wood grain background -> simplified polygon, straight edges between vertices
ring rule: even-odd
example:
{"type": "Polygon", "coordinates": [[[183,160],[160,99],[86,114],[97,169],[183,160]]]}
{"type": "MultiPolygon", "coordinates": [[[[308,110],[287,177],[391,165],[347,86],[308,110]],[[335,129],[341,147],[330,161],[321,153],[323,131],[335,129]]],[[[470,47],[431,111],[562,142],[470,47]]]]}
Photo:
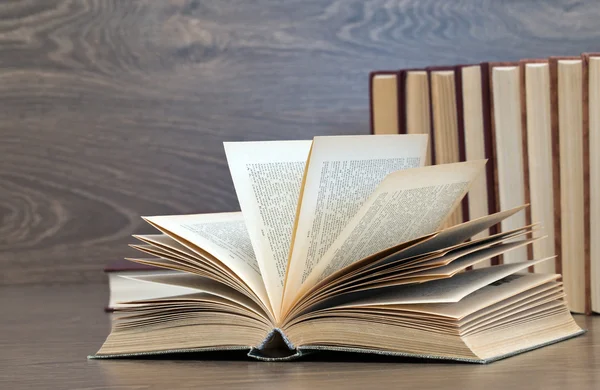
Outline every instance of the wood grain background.
{"type": "Polygon", "coordinates": [[[78,283],[105,280],[100,270],[106,262],[132,254],[126,247],[132,233],[148,232],[139,215],[227,211],[239,209],[222,150],[222,141],[241,140],[304,139],[326,134],[366,134],[369,130],[367,77],[369,70],[488,61],[506,61],[555,55],[576,55],[584,51],[600,51],[600,8],[596,0],[574,1],[421,1],[276,0],[272,1],[188,0],[150,1],[90,0],[3,0],[0,9],[0,285],[39,283],[78,283]]]}

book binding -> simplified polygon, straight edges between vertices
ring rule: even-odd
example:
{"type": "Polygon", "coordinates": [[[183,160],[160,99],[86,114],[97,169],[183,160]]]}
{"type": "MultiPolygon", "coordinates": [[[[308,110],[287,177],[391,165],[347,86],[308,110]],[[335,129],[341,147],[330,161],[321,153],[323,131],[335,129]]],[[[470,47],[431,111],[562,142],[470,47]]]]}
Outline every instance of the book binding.
{"type": "Polygon", "coordinates": [[[295,347],[280,328],[274,328],[267,335],[263,341],[256,347],[237,346],[223,347],[211,347],[134,353],[87,356],[91,359],[128,358],[146,356],[163,355],[181,353],[218,352],[233,351],[248,351],[247,356],[256,360],[270,362],[284,362],[297,360],[312,353],[321,351],[326,352],[341,352],[404,358],[412,358],[486,364],[567,340],[584,334],[587,330],[581,330],[572,334],[505,354],[486,359],[477,359],[455,358],[444,356],[419,354],[354,347],[321,346],[317,345],[295,347]]]}

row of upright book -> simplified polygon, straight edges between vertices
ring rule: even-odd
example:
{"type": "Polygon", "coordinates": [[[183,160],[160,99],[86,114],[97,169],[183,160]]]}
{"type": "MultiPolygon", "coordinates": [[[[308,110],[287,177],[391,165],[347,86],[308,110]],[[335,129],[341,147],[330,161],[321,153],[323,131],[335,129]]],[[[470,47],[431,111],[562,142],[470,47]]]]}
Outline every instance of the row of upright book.
{"type": "Polygon", "coordinates": [[[547,262],[531,267],[530,272],[562,273],[570,311],[578,313],[600,312],[600,170],[600,54],[585,53],[578,57],[551,57],[547,59],[526,59],[516,62],[504,62],[371,72],[370,80],[371,129],[374,134],[402,134],[425,133],[430,135],[429,164],[442,164],[484,158],[488,159],[486,171],[471,188],[460,208],[452,215],[448,224],[452,225],[527,203],[531,206],[527,213],[513,216],[483,234],[492,234],[539,222],[548,238],[491,260],[492,264],[516,262],[525,258],[537,258],[557,255],[555,263],[547,262]]]}

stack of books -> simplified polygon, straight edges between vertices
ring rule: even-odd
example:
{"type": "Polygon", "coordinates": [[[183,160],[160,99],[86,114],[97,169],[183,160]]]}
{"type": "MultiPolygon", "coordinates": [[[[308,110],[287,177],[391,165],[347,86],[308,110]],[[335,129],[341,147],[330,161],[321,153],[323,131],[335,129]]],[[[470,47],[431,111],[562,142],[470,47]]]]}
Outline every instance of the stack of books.
{"type": "Polygon", "coordinates": [[[527,212],[512,217],[482,233],[491,235],[540,221],[548,238],[491,260],[492,264],[512,263],[525,258],[536,258],[557,255],[556,261],[537,264],[532,267],[533,272],[554,272],[562,274],[570,310],[579,313],[600,312],[600,242],[590,239],[600,235],[600,114],[600,54],[585,53],[578,57],[552,57],[548,59],[525,59],[517,62],[489,63],[372,72],[370,79],[371,128],[373,134],[430,134],[429,164],[441,164],[485,158],[489,160],[485,174],[476,181],[463,202],[448,222],[449,226],[523,204],[531,204],[527,212]]]}

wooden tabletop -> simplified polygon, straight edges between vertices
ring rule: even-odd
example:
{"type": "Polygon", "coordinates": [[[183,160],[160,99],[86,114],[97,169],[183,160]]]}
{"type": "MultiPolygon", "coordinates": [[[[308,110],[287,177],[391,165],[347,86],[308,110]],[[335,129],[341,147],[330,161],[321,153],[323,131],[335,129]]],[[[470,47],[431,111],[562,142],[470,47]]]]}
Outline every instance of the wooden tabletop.
{"type": "Polygon", "coordinates": [[[380,358],[373,361],[371,357],[347,355],[326,355],[309,360],[286,363],[267,363],[246,360],[244,355],[198,355],[173,359],[115,360],[89,360],[85,357],[99,348],[109,329],[109,317],[102,309],[108,298],[107,286],[102,284],[87,285],[18,286],[0,287],[0,389],[70,389],[75,388],[96,389],[111,388],[132,389],[253,388],[369,388],[373,387],[392,388],[401,386],[412,389],[441,387],[463,389],[511,389],[515,388],[570,389],[600,388],[600,317],[576,316],[578,323],[589,330],[587,334],[571,340],[487,365],[429,362],[415,360],[380,358]]]}

